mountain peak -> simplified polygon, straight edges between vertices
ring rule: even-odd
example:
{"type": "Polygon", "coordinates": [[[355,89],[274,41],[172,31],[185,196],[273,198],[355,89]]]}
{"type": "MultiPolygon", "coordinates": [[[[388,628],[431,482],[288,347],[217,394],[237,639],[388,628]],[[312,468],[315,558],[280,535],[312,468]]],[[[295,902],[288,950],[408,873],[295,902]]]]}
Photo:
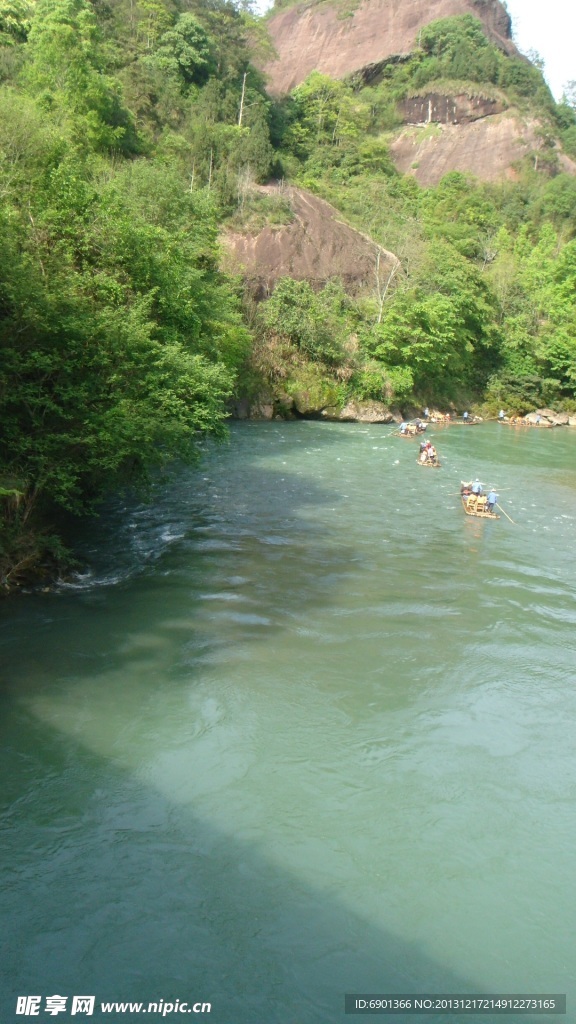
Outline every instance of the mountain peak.
{"type": "Polygon", "coordinates": [[[270,35],[277,54],[264,68],[269,84],[269,92],[274,95],[285,95],[300,83],[315,69],[334,78],[342,78],[393,57],[409,54],[418,46],[418,34],[424,26],[437,19],[460,15],[471,14],[479,19],[492,42],[509,54],[519,55],[511,39],[511,19],[500,0],[362,0],[356,5],[342,6],[342,0],[336,0],[332,3],[320,1],[278,9],[272,13],[267,22],[270,35]]]}

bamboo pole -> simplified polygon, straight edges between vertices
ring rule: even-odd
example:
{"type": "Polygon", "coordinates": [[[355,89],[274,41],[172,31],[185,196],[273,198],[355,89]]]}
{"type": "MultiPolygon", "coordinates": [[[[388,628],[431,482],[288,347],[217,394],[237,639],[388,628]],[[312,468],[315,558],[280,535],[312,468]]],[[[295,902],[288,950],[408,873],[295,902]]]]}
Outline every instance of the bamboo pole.
{"type": "Polygon", "coordinates": [[[501,506],[497,503],[495,503],[497,508],[501,509],[500,510],[513,525],[518,525],[515,521],[511,519],[511,518],[501,506]]]}

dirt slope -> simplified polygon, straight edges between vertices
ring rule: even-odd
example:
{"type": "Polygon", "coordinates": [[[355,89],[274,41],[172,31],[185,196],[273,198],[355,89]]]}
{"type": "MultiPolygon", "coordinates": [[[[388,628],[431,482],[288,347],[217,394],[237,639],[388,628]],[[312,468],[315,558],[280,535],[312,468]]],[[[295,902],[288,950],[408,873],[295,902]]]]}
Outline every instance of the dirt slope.
{"type": "MultiPolygon", "coordinates": [[[[280,277],[289,276],[297,280],[308,280],[318,288],[331,279],[338,276],[351,294],[375,289],[378,254],[380,279],[384,280],[397,261],[395,256],[344,222],[338,213],[330,204],[301,189],[282,186],[282,196],[288,199],[294,215],[293,222],[279,227],[267,226],[255,234],[243,234],[227,231],[222,240],[225,253],[224,266],[230,272],[243,275],[253,283],[254,291],[261,297],[269,294],[280,277]]],[[[269,185],[261,189],[269,193],[277,191],[278,187],[269,185]]]]}
{"type": "Polygon", "coordinates": [[[340,78],[379,62],[391,56],[410,53],[416,47],[419,29],[435,19],[469,13],[482,20],[491,39],[509,53],[516,53],[511,37],[510,18],[499,0],[361,0],[357,8],[352,11],[353,3],[347,9],[326,3],[306,3],[280,11],[268,20],[268,29],[278,57],[265,66],[269,91],[275,95],[286,94],[316,69],[335,78],[340,78]]]}

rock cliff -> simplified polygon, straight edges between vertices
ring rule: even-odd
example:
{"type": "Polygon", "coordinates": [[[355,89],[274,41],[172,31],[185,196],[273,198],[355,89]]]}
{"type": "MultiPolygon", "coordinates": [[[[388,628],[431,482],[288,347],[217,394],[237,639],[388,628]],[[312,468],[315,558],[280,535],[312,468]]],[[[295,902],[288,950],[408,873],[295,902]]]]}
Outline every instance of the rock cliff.
{"type": "MultiPolygon", "coordinates": [[[[267,25],[278,56],[265,67],[270,93],[280,96],[289,92],[315,69],[337,79],[355,74],[368,82],[378,78],[386,62],[405,59],[417,46],[419,31],[433,20],[468,13],[482,20],[486,34],[500,49],[512,56],[519,56],[511,37],[511,19],[500,0],[360,0],[355,7],[355,0],[311,0],[272,14],[267,25]]],[[[434,185],[452,169],[469,173],[485,181],[517,177],[519,161],[529,157],[537,168],[542,145],[542,126],[536,119],[509,108],[505,94],[491,86],[475,95],[438,90],[411,96],[398,103],[398,113],[405,126],[390,142],[390,154],[398,172],[412,174],[423,186],[434,185]]],[[[576,164],[556,146],[554,169],[576,174],[576,164]]]]}
{"type": "Polygon", "coordinates": [[[227,231],[223,237],[224,265],[229,272],[242,275],[250,284],[254,293],[261,299],[269,294],[280,277],[288,276],[298,280],[308,280],[314,287],[320,287],[333,278],[339,278],[348,292],[353,294],[373,290],[377,283],[375,276],[378,268],[381,280],[386,278],[397,262],[396,257],[344,222],[339,214],[330,204],[306,191],[295,187],[268,185],[259,190],[265,193],[279,192],[289,202],[293,215],[291,223],[277,227],[268,225],[257,232],[243,232],[227,231]]]}
{"type": "Polygon", "coordinates": [[[469,13],[480,19],[492,41],[508,53],[517,54],[511,35],[510,18],[500,0],[363,0],[356,6],[343,7],[337,3],[306,3],[273,13],[268,22],[268,31],[278,56],[264,67],[270,93],[278,96],[288,93],[315,69],[336,78],[341,78],[395,56],[408,54],[417,46],[419,29],[436,19],[469,13]]]}
{"type": "MultiPolygon", "coordinates": [[[[539,134],[540,123],[533,119],[521,117],[516,111],[472,119],[464,119],[459,123],[413,124],[401,131],[389,147],[395,167],[402,173],[413,175],[423,187],[435,186],[445,174],[454,170],[469,173],[485,181],[494,181],[504,178],[517,178],[517,163],[527,156],[537,165],[539,151],[542,147],[542,140],[539,134]]],[[[557,155],[559,168],[567,173],[576,174],[576,163],[558,150],[557,155]]]]}

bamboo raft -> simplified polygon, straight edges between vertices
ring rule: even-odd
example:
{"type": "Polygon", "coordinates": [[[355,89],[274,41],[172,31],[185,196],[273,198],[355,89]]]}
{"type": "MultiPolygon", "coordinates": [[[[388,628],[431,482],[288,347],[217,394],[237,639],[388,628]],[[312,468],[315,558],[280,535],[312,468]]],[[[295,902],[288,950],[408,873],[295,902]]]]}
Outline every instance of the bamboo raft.
{"type": "Polygon", "coordinates": [[[425,468],[441,468],[441,463],[437,455],[434,459],[426,458],[428,459],[422,461],[419,456],[417,460],[417,464],[425,468]]]}
{"type": "Polygon", "coordinates": [[[487,506],[487,500],[485,496],[478,496],[474,494],[469,494],[461,493],[461,499],[464,510],[467,515],[480,518],[501,519],[497,513],[488,511],[487,506]]]}
{"type": "Polygon", "coordinates": [[[403,432],[399,430],[393,431],[393,436],[396,436],[412,438],[418,437],[425,433],[426,429],[425,423],[422,427],[417,427],[411,424],[411,429],[407,429],[403,432]]]}
{"type": "Polygon", "coordinates": [[[500,420],[499,422],[503,423],[506,425],[517,428],[525,427],[536,428],[552,428],[556,425],[548,421],[537,423],[524,420],[523,418],[518,420],[500,420]]]}

